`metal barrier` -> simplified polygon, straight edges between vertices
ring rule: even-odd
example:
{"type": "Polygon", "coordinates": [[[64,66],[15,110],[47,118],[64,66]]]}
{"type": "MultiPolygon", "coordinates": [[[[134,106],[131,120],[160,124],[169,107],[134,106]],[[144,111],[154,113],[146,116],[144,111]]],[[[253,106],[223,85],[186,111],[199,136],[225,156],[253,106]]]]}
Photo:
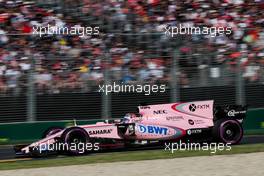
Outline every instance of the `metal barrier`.
{"type": "MultiPolygon", "coordinates": [[[[70,58],[54,59],[45,57],[39,60],[39,56],[32,54],[28,55],[24,63],[30,63],[31,67],[27,70],[21,70],[19,74],[2,77],[6,80],[6,85],[1,86],[0,98],[2,106],[1,121],[25,121],[23,120],[33,121],[37,119],[42,120],[53,118],[62,118],[67,119],[75,117],[80,119],[85,118],[108,118],[114,116],[119,117],[123,105],[131,103],[135,108],[136,104],[132,97],[138,95],[126,93],[112,94],[99,93],[100,86],[114,83],[122,85],[127,84],[136,84],[140,85],[151,84],[165,84],[167,90],[165,94],[148,96],[144,96],[141,102],[152,97],[149,103],[155,103],[158,97],[164,99],[156,102],[169,102],[208,99],[217,99],[217,97],[224,97],[220,104],[226,103],[249,104],[253,107],[264,107],[263,76],[263,65],[254,65],[242,66],[239,61],[236,65],[230,64],[202,64],[192,63],[193,66],[188,66],[181,60],[194,55],[182,55],[178,47],[170,52],[167,57],[147,55],[145,65],[150,64],[154,66],[144,66],[140,65],[133,69],[133,64],[128,68],[122,68],[125,64],[118,67],[113,66],[97,69],[93,68],[92,70],[84,64],[77,64],[81,60],[77,58],[70,58]],[[66,111],[52,114],[49,112],[55,112],[60,108],[66,111]],[[75,111],[67,114],[67,107],[75,111]],[[56,61],[62,64],[56,69],[56,61]],[[159,66],[155,65],[160,62],[166,62],[159,66]],[[92,106],[93,114],[88,108],[92,106]],[[60,97],[66,97],[61,102],[60,97]],[[115,102],[123,102],[122,106],[121,104],[115,102]]],[[[113,61],[117,56],[110,53],[105,53],[105,58],[99,58],[113,65],[113,61]]],[[[138,57],[144,55],[138,52],[138,57]]],[[[128,110],[125,106],[124,110],[128,110]]]]}

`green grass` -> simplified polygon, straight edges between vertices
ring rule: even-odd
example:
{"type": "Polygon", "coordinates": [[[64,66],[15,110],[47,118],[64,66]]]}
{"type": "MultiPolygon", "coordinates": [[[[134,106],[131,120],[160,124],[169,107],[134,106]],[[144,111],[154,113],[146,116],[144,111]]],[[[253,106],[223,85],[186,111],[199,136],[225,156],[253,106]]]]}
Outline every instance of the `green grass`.
{"type": "Polygon", "coordinates": [[[29,168],[33,168],[57,166],[76,165],[84,164],[103,163],[109,162],[128,161],[148,160],[159,159],[168,159],[181,157],[202,156],[210,156],[215,155],[232,154],[245,153],[260,152],[264,152],[264,143],[262,144],[258,144],[242,145],[232,146],[232,149],[229,151],[217,151],[214,155],[209,151],[176,151],[173,153],[163,150],[153,150],[137,151],[123,152],[103,153],[93,154],[84,156],[74,157],[61,157],[45,159],[38,159],[23,161],[9,161],[0,163],[0,170],[21,169],[29,168]]]}

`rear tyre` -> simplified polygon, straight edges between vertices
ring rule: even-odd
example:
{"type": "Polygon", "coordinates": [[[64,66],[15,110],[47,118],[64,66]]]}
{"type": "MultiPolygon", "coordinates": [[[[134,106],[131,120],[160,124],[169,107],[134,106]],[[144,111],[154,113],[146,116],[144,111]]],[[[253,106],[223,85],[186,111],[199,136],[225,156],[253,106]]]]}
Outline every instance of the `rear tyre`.
{"type": "Polygon", "coordinates": [[[213,131],[213,135],[215,139],[219,142],[234,144],[238,144],[241,140],[243,136],[243,129],[241,125],[237,120],[233,119],[220,119],[216,121],[213,131]]]}
{"type": "Polygon", "coordinates": [[[71,127],[73,128],[69,128],[64,131],[61,138],[63,143],[67,145],[66,153],[70,155],[80,155],[85,153],[86,151],[85,149],[86,145],[89,141],[89,136],[87,132],[83,129],[78,127],[71,127]]]}

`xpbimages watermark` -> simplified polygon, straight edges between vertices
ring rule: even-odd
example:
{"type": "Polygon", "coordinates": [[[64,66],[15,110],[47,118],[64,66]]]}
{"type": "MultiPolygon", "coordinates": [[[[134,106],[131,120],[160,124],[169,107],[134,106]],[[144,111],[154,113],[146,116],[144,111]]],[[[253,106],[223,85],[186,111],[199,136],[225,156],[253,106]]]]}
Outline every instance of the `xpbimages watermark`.
{"type": "Polygon", "coordinates": [[[187,35],[185,34],[192,35],[208,35],[212,37],[216,37],[218,35],[227,34],[225,35],[230,35],[232,32],[232,28],[230,27],[208,27],[204,26],[200,27],[196,26],[190,26],[189,24],[185,25],[180,24],[177,26],[164,26],[164,31],[165,35],[172,37],[174,37],[177,35],[187,35]]]}
{"type": "Polygon", "coordinates": [[[187,143],[180,141],[176,143],[165,143],[165,147],[164,150],[173,153],[176,151],[210,151],[210,153],[214,154],[218,151],[229,151],[232,149],[230,143],[205,143],[207,142],[201,143],[197,143],[187,142],[187,143]]]}
{"type": "Polygon", "coordinates": [[[65,26],[65,27],[52,26],[48,24],[47,26],[33,26],[33,35],[39,35],[39,37],[42,37],[44,35],[77,35],[81,37],[93,35],[99,35],[100,31],[99,32],[99,27],[87,27],[77,26],[79,25],[69,27],[65,26]]]}
{"type": "Polygon", "coordinates": [[[101,148],[99,148],[99,143],[81,143],[83,142],[77,143],[69,143],[71,144],[65,143],[52,143],[49,141],[46,143],[40,144],[40,145],[33,148],[33,150],[37,150],[41,153],[45,152],[60,151],[66,151],[70,150],[73,151],[77,151],[81,154],[86,152],[87,151],[97,151],[101,148]]]}
{"type": "Polygon", "coordinates": [[[123,92],[127,92],[144,93],[145,95],[149,95],[152,93],[159,93],[157,92],[164,93],[166,90],[166,85],[163,84],[159,85],[151,85],[147,84],[143,85],[139,84],[118,84],[114,82],[112,83],[114,84],[99,85],[99,89],[98,92],[101,92],[106,94],[106,95],[112,92],[116,93],[123,92]]]}

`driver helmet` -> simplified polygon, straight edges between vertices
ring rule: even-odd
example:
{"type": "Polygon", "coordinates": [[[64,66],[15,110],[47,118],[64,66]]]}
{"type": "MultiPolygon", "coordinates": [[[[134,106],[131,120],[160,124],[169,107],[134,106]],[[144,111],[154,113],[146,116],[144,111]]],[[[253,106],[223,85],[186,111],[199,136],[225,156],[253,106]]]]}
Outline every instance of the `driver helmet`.
{"type": "Polygon", "coordinates": [[[123,118],[124,123],[125,122],[129,122],[131,119],[135,117],[136,116],[132,113],[129,113],[125,114],[125,116],[123,118]]]}

